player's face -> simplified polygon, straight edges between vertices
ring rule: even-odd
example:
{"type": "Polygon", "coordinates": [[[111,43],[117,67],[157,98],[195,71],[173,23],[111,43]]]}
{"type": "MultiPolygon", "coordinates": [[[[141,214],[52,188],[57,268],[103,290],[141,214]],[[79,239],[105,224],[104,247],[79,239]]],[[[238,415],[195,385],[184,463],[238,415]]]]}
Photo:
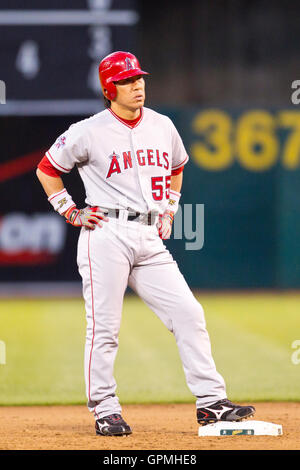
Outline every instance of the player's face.
{"type": "Polygon", "coordinates": [[[119,105],[126,108],[134,110],[141,108],[144,104],[145,98],[145,83],[144,79],[142,75],[132,77],[116,82],[115,83],[117,90],[117,96],[115,102],[119,105]]]}

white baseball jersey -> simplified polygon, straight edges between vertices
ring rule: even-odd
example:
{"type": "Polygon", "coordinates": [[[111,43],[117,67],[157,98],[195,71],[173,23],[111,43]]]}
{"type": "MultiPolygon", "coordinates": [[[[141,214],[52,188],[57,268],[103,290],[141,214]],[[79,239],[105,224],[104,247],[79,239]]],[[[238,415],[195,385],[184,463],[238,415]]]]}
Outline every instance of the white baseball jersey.
{"type": "Polygon", "coordinates": [[[106,208],[132,209],[138,212],[145,213],[151,210],[162,213],[168,204],[169,192],[172,171],[187,163],[188,156],[181,139],[172,121],[167,117],[148,108],[142,108],[140,119],[133,129],[121,120],[111,109],[107,109],[91,117],[71,125],[67,131],[59,137],[46,154],[47,158],[55,168],[65,173],[69,173],[72,169],[76,165],[83,181],[86,193],[86,204],[93,206],[100,206],[106,208]]]}

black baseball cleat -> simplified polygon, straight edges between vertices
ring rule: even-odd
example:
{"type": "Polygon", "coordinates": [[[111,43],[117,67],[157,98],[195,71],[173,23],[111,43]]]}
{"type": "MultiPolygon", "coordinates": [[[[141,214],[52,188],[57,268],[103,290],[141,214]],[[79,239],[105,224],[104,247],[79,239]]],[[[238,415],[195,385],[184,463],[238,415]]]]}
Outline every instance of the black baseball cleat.
{"type": "Polygon", "coordinates": [[[106,436],[121,436],[128,435],[132,433],[130,426],[125,422],[120,414],[113,414],[104,417],[100,419],[96,420],[95,424],[96,434],[106,436]]]}
{"type": "Polygon", "coordinates": [[[224,399],[216,402],[208,407],[197,408],[197,420],[200,425],[205,425],[210,423],[214,423],[218,421],[240,421],[247,418],[253,416],[255,412],[255,408],[252,406],[244,406],[233,404],[230,400],[224,399]]]}

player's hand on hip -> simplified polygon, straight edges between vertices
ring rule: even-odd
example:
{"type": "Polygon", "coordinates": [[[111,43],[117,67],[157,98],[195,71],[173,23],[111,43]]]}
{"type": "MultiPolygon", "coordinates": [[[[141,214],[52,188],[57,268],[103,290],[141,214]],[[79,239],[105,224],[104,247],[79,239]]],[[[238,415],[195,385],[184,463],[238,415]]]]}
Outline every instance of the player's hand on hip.
{"type": "Polygon", "coordinates": [[[157,225],[159,235],[161,239],[166,240],[164,239],[169,239],[172,231],[172,226],[174,218],[174,214],[171,210],[166,210],[164,213],[159,215],[159,219],[157,225]]]}
{"type": "Polygon", "coordinates": [[[74,226],[80,227],[84,226],[92,230],[94,230],[96,226],[103,227],[102,221],[106,222],[109,220],[104,212],[99,208],[90,208],[78,209],[74,206],[69,208],[64,215],[66,218],[66,222],[74,226]]]}

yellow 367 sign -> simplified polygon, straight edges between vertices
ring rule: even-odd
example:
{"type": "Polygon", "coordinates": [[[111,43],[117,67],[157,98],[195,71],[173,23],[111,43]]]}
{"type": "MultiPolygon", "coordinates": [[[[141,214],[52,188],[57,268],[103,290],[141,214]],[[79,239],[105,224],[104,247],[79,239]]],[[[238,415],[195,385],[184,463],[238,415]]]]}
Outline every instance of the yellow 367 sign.
{"type": "Polygon", "coordinates": [[[215,171],[223,170],[231,166],[236,159],[242,167],[250,171],[259,172],[270,169],[279,160],[283,167],[290,170],[300,167],[300,112],[295,110],[282,110],[274,114],[264,110],[253,110],[245,112],[234,121],[228,112],[216,109],[209,109],[199,113],[192,119],[192,129],[194,137],[199,135],[199,139],[193,141],[190,148],[190,153],[195,163],[206,170],[215,171]],[[279,139],[279,133],[282,129],[286,135],[285,139],[279,139]]]}

